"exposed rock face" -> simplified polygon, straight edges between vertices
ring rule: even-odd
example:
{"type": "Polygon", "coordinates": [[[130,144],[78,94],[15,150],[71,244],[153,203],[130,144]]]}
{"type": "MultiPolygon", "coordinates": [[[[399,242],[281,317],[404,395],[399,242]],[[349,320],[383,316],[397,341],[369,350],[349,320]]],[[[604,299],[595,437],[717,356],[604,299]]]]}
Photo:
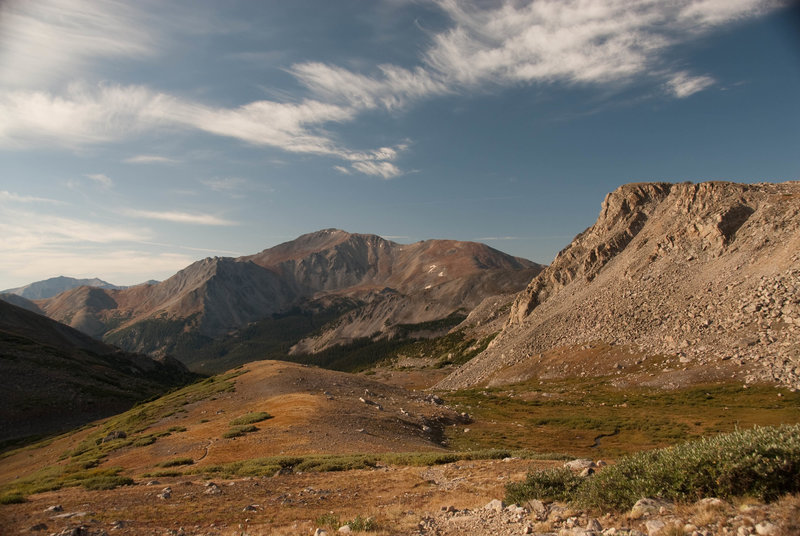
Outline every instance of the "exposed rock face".
{"type": "Polygon", "coordinates": [[[284,312],[301,303],[346,298],[362,306],[315,338],[302,341],[294,352],[317,352],[330,346],[379,333],[390,337],[394,326],[441,319],[457,311],[467,313],[489,295],[520,291],[542,267],[529,261],[507,255],[482,244],[444,240],[428,240],[405,246],[371,235],[352,234],[339,230],[329,229],[306,235],[250,256],[235,258],[209,258],[196,262],[163,282],[116,290],[81,287],[37,303],[47,315],[97,337],[109,337],[128,350],[159,353],[178,337],[188,333],[214,338],[273,314],[284,312]]]}
{"type": "Polygon", "coordinates": [[[698,184],[633,184],[622,186],[605,198],[597,223],[579,235],[517,297],[502,333],[485,352],[443,381],[439,387],[454,388],[483,383],[505,367],[533,359],[553,348],[601,342],[617,345],[629,345],[648,355],[667,355],[684,368],[713,366],[727,359],[738,371],[737,376],[746,381],[767,380],[800,387],[800,230],[800,182],[751,185],[711,182],[698,184]]]}

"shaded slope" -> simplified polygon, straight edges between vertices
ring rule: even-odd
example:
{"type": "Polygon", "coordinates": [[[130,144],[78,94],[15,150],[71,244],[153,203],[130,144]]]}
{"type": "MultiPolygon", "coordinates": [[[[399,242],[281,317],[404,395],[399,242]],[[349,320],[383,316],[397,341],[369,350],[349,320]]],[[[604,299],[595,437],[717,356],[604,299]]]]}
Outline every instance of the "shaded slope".
{"type": "Polygon", "coordinates": [[[194,377],[178,362],[170,358],[155,360],[145,356],[126,353],[45,317],[0,301],[0,419],[3,423],[0,440],[58,432],[128,408],[135,402],[185,383],[194,377]]]}

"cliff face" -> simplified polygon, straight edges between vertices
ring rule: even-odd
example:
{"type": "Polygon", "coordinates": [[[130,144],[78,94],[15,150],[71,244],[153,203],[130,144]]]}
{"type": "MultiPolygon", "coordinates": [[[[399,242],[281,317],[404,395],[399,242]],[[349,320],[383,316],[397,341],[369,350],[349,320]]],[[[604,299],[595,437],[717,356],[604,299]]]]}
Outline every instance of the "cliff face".
{"type": "Polygon", "coordinates": [[[605,198],[597,222],[578,236],[516,297],[504,329],[486,352],[440,383],[441,388],[463,387],[489,381],[505,368],[541,358],[541,353],[576,345],[598,344],[625,345],[645,355],[665,355],[677,368],[712,367],[723,361],[734,376],[750,382],[765,379],[800,386],[800,347],[797,343],[800,320],[800,183],[746,185],[718,182],[695,184],[633,184],[622,186],[605,198]]]}

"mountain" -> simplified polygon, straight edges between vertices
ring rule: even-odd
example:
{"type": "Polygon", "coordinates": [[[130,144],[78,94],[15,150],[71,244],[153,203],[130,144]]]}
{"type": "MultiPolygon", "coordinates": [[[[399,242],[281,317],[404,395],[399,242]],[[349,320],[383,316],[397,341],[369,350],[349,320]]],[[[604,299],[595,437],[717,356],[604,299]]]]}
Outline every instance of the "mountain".
{"type": "Polygon", "coordinates": [[[32,301],[17,294],[5,293],[0,293],[0,301],[4,301],[35,313],[44,315],[44,312],[32,301]]]}
{"type": "MultiPolygon", "coordinates": [[[[209,357],[200,351],[248,326],[290,315],[296,320],[292,339],[281,339],[280,345],[297,343],[294,353],[311,353],[365,337],[387,337],[397,335],[396,326],[428,322],[466,313],[489,295],[520,291],[542,267],[527,260],[506,255],[483,244],[445,240],[428,240],[408,245],[397,244],[374,235],[354,234],[332,228],[305,235],[253,255],[236,258],[213,257],[196,262],[162,282],[123,289],[76,288],[37,303],[48,316],[132,351],[175,355],[191,365],[209,357]]],[[[221,365],[208,370],[222,370],[221,365]]]]}
{"type": "Polygon", "coordinates": [[[619,381],[670,388],[691,383],[733,378],[748,383],[764,381],[800,388],[800,240],[800,182],[747,184],[711,182],[696,184],[645,183],[624,185],[606,197],[596,223],[578,236],[517,297],[505,321],[497,325],[501,333],[484,352],[440,382],[438,387],[452,389],[482,384],[497,385],[536,377],[543,378],[567,374],[620,375],[619,381]],[[642,373],[648,362],[658,364],[658,373],[642,373]]]}
{"type": "Polygon", "coordinates": [[[49,298],[68,290],[82,286],[87,286],[108,289],[113,289],[122,288],[117,286],[96,278],[88,279],[77,279],[70,277],[60,276],[36,282],[20,287],[2,291],[2,293],[13,294],[32,300],[43,299],[49,298]]]}
{"type": "Polygon", "coordinates": [[[0,441],[35,435],[56,433],[129,408],[136,402],[164,392],[195,378],[179,361],[170,358],[154,359],[146,356],[127,353],[94,339],[74,329],[4,301],[0,301],[0,421],[4,424],[0,430],[0,441]]]}

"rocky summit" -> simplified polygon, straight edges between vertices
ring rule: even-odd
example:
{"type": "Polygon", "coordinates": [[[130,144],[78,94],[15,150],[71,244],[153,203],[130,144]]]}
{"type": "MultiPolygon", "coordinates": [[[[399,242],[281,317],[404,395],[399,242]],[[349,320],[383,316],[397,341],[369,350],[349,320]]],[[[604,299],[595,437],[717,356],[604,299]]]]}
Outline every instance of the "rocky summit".
{"type": "Polygon", "coordinates": [[[516,298],[499,335],[485,352],[438,384],[438,388],[461,388],[484,383],[517,381],[545,372],[556,373],[557,365],[548,360],[548,352],[569,348],[584,351],[596,349],[586,370],[605,370],[624,376],[627,364],[609,359],[617,347],[637,356],[636,361],[656,358],[663,360],[661,373],[649,378],[637,378],[637,383],[673,388],[690,382],[734,378],[745,382],[770,381],[800,389],[800,208],[800,182],[750,185],[718,182],[696,184],[645,183],[624,185],[606,196],[596,223],[578,236],[516,298]]]}

